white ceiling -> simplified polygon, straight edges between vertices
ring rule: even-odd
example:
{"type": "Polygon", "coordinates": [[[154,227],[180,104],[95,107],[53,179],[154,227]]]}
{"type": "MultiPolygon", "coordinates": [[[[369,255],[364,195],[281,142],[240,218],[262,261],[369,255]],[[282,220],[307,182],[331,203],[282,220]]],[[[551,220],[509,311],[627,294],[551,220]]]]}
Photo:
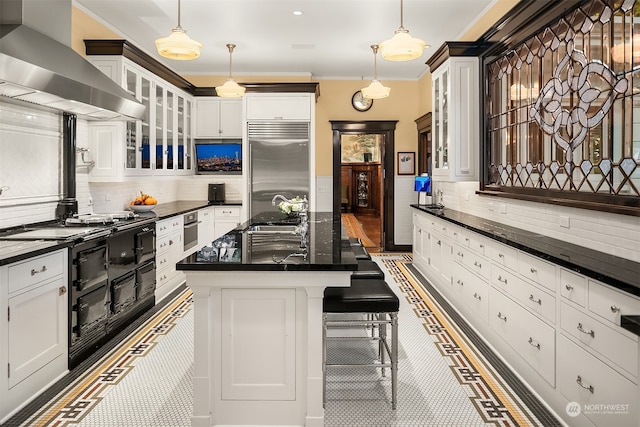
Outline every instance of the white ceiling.
{"type": "MultiPolygon", "coordinates": [[[[229,59],[226,43],[233,43],[237,45],[233,55],[233,75],[310,75],[312,79],[358,79],[369,80],[373,77],[374,60],[371,46],[391,37],[400,24],[400,0],[181,0],[181,25],[190,37],[204,44],[200,58],[192,61],[173,61],[160,57],[155,50],[154,39],[167,36],[177,24],[178,0],[75,0],[74,4],[179,74],[184,75],[228,75],[229,59]],[[293,16],[293,10],[303,11],[302,16],[293,16]]],[[[445,41],[456,40],[495,0],[404,0],[404,26],[413,37],[421,38],[430,46],[419,59],[406,62],[389,62],[378,57],[378,79],[383,80],[416,80],[427,70],[426,61],[445,41]]]]}

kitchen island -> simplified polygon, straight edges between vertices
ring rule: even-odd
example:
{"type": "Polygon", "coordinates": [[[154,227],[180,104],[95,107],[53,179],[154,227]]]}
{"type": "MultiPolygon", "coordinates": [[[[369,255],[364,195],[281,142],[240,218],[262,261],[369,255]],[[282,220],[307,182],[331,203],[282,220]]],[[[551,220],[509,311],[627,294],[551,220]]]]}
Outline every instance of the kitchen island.
{"type": "Polygon", "coordinates": [[[287,218],[278,213],[260,214],[178,263],[177,269],[185,271],[187,285],[193,290],[194,306],[194,402],[192,426],[231,425],[269,425],[324,426],[324,412],[322,401],[322,302],[325,286],[349,286],[351,272],[357,269],[357,261],[341,228],[340,218],[330,213],[311,212],[308,216],[306,228],[302,229],[297,218],[287,218]]]}

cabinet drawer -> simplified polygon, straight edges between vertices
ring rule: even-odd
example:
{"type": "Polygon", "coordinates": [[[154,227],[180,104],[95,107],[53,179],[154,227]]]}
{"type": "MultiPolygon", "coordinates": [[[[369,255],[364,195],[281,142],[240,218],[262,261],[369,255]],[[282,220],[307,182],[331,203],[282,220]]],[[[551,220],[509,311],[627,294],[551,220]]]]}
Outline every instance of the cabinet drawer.
{"type": "Polygon", "coordinates": [[[556,297],[527,282],[523,279],[507,270],[497,266],[492,266],[491,277],[491,283],[497,288],[501,289],[512,297],[522,305],[553,323],[555,323],[556,315],[556,297]]]}
{"type": "Polygon", "coordinates": [[[490,248],[487,240],[477,234],[466,231],[464,232],[457,232],[455,235],[455,240],[462,246],[468,248],[477,253],[483,256],[490,256],[490,248]]]}
{"type": "Polygon", "coordinates": [[[563,297],[585,308],[585,302],[587,291],[587,283],[586,278],[582,276],[564,269],[560,269],[560,292],[563,297]]]}
{"type": "Polygon", "coordinates": [[[183,215],[178,215],[180,216],[175,216],[165,220],[159,221],[156,224],[156,237],[164,236],[176,230],[182,229],[183,225],[183,215]]]}
{"type": "Polygon", "coordinates": [[[518,252],[518,270],[520,274],[529,279],[555,292],[556,287],[555,284],[556,279],[555,276],[555,266],[536,257],[526,254],[522,252],[518,252]]]}
{"type": "Polygon", "coordinates": [[[588,348],[600,354],[610,360],[630,374],[634,377],[637,377],[638,371],[638,339],[634,339],[619,332],[603,324],[599,321],[563,302],[561,306],[560,317],[561,315],[561,327],[565,334],[571,336],[588,348]]]}
{"type": "Polygon", "coordinates": [[[558,341],[558,389],[570,401],[580,404],[581,412],[598,426],[637,426],[639,417],[638,406],[638,387],[601,361],[561,334],[558,341]],[[615,405],[616,412],[599,409],[603,405],[615,405]]]}
{"type": "Polygon", "coordinates": [[[482,278],[469,272],[463,267],[457,265],[456,270],[453,276],[453,284],[455,292],[459,295],[460,299],[473,313],[481,318],[484,322],[488,322],[488,300],[489,296],[488,285],[482,278]]]}
{"type": "Polygon", "coordinates": [[[454,255],[456,259],[476,274],[480,275],[489,281],[490,278],[490,264],[489,260],[466,248],[459,245],[455,245],[454,250],[454,255]]]}
{"type": "Polygon", "coordinates": [[[588,280],[588,290],[589,300],[588,302],[589,310],[617,326],[620,326],[620,315],[636,315],[640,313],[640,300],[632,296],[612,289],[605,285],[600,284],[592,280],[588,280]]]}
{"type": "Polygon", "coordinates": [[[517,271],[518,259],[518,254],[517,250],[508,246],[502,244],[492,243],[492,247],[491,256],[492,261],[497,264],[515,271],[517,271]]]}
{"type": "Polygon", "coordinates": [[[14,264],[8,267],[8,294],[31,287],[33,285],[59,275],[63,273],[67,267],[64,254],[65,249],[48,254],[28,259],[26,261],[14,264]]]}
{"type": "Polygon", "coordinates": [[[240,207],[216,207],[214,213],[214,214],[216,218],[223,217],[239,217],[240,215],[240,207]]]}
{"type": "Polygon", "coordinates": [[[159,258],[163,254],[169,251],[172,245],[176,243],[174,240],[174,236],[168,235],[156,239],[156,257],[159,258]]]}
{"type": "Polygon", "coordinates": [[[489,321],[491,328],[495,331],[546,381],[553,387],[555,383],[555,330],[495,288],[491,287],[490,291],[489,312],[489,321]]]}

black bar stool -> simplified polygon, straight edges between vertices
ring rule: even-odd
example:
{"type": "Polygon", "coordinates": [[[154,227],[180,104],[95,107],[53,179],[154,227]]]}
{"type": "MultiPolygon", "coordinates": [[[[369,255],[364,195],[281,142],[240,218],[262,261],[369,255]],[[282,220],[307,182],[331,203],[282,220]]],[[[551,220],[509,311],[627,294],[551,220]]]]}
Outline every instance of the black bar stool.
{"type": "Polygon", "coordinates": [[[330,367],[342,368],[371,367],[381,368],[384,377],[386,368],[391,369],[391,399],[392,409],[396,410],[397,394],[398,330],[397,316],[399,309],[399,299],[385,281],[381,279],[351,279],[351,287],[327,287],[324,292],[323,307],[323,404],[326,404],[326,370],[330,367]],[[378,360],[367,363],[340,364],[327,362],[327,340],[355,339],[373,340],[378,342],[378,360]],[[327,332],[330,327],[363,326],[378,330],[378,335],[362,337],[328,337],[327,332]],[[344,314],[363,314],[364,316],[356,318],[345,318],[344,314]],[[386,325],[391,325],[391,340],[389,344],[386,325]],[[328,316],[331,314],[340,314],[340,316],[328,316]]]}

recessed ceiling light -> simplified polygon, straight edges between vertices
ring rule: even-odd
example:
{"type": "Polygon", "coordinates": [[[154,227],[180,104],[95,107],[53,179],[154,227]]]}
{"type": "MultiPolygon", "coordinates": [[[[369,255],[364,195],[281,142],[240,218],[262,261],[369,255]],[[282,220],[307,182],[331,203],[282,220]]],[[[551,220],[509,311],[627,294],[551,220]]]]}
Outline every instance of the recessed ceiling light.
{"type": "Polygon", "coordinates": [[[291,13],[294,13],[292,14],[296,16],[300,16],[304,13],[300,10],[295,10],[291,13]]]}

